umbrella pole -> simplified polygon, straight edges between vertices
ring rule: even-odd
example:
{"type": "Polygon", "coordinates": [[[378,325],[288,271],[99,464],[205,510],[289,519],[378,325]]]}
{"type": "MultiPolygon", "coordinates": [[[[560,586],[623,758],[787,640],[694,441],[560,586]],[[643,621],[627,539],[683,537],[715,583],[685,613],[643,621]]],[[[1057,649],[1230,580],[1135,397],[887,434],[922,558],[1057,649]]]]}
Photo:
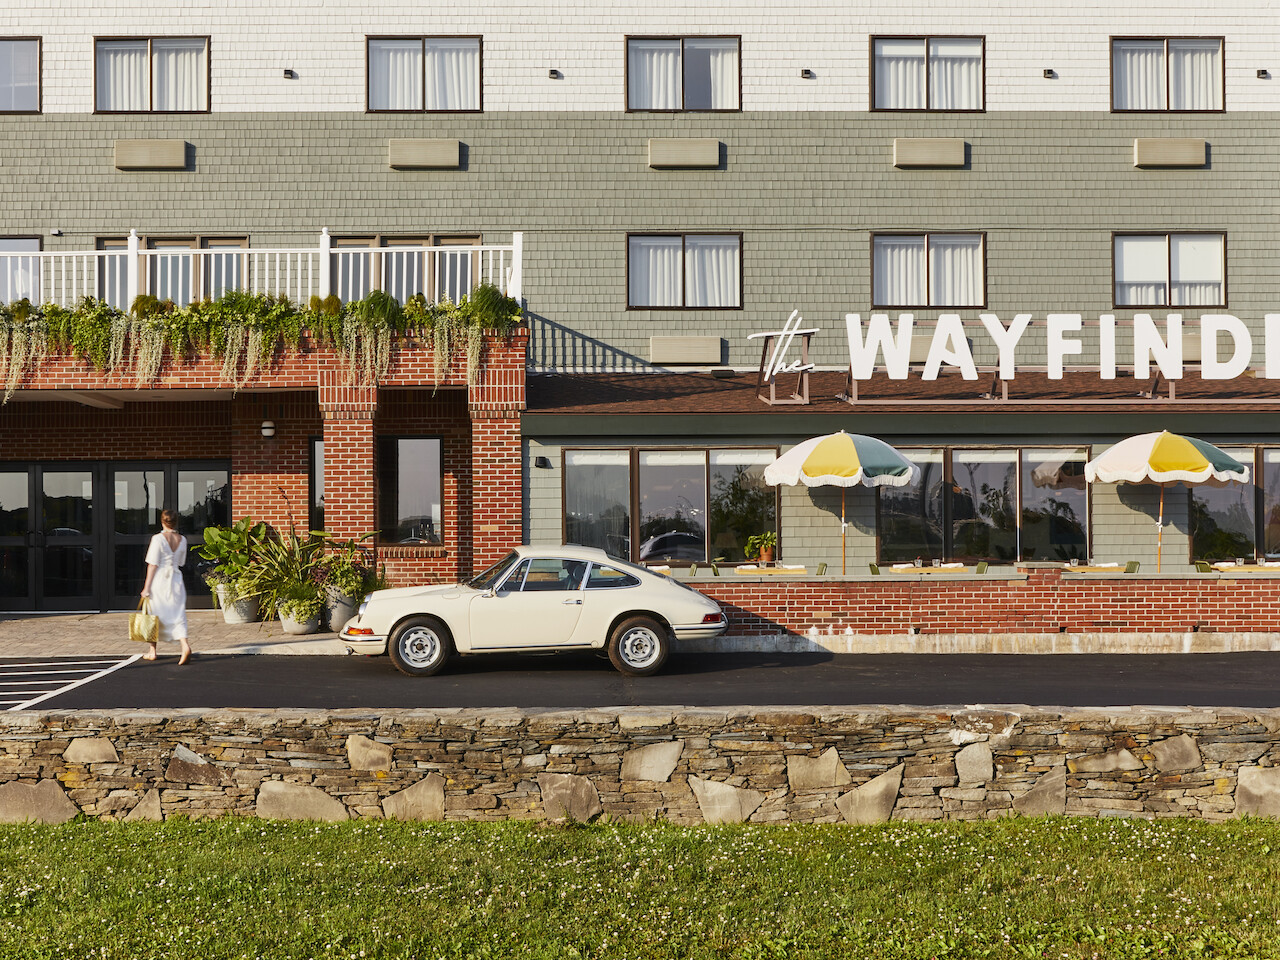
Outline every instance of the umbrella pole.
{"type": "Polygon", "coordinates": [[[1158,544],[1157,567],[1157,572],[1161,572],[1162,550],[1163,513],[1165,485],[1161,482],[1160,489],[1160,501],[1158,523],[1158,544]]]}
{"type": "Polygon", "coordinates": [[[841,486],[841,530],[842,552],[842,576],[847,575],[846,564],[846,550],[845,546],[846,540],[845,505],[845,488],[841,486]]]}

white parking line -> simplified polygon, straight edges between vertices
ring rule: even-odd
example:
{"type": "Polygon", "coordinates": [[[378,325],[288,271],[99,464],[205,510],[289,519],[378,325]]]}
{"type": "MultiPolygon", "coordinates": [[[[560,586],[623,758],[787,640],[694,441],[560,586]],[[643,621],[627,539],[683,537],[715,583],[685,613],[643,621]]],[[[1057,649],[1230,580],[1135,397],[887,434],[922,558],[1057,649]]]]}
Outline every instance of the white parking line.
{"type": "MultiPolygon", "coordinates": [[[[65,666],[73,668],[62,671],[52,670],[34,670],[32,674],[38,674],[62,672],[66,674],[89,674],[64,683],[55,689],[46,691],[31,688],[59,682],[44,679],[28,681],[28,690],[3,690],[7,696],[36,694],[29,699],[20,700],[6,699],[0,700],[0,708],[11,712],[30,708],[52,698],[103,677],[140,659],[140,655],[134,655],[127,658],[118,660],[105,659],[92,661],[67,661],[65,666]],[[89,664],[95,664],[97,669],[75,669],[89,664]]],[[[17,667],[20,671],[23,666],[42,667],[55,667],[65,665],[54,662],[34,662],[30,664],[5,664],[10,667],[17,667]]]]}

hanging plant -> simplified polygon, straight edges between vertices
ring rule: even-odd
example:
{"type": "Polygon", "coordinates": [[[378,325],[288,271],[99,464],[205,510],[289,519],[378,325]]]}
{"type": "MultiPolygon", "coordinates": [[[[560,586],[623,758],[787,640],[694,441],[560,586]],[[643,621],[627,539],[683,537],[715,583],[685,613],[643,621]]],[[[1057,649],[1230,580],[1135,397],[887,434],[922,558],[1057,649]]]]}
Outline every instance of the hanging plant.
{"type": "Polygon", "coordinates": [[[0,362],[0,374],[3,378],[4,386],[3,402],[7,402],[19,386],[36,368],[44,360],[47,350],[47,330],[43,318],[27,299],[22,299],[0,309],[0,350],[4,350],[0,362]]]}
{"type": "Polygon", "coordinates": [[[372,291],[363,299],[348,304],[344,318],[341,349],[345,354],[347,383],[377,383],[385,377],[390,365],[392,334],[404,331],[405,315],[397,300],[385,291],[372,291]]]}

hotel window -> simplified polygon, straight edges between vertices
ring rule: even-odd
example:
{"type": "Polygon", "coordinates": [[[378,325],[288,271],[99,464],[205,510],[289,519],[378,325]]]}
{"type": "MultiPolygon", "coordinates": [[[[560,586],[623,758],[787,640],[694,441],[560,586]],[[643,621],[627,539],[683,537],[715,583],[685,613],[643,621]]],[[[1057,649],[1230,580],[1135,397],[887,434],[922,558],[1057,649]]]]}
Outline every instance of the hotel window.
{"type": "Polygon", "coordinates": [[[909,111],[980,111],[984,109],[984,37],[946,37],[928,38],[882,37],[872,39],[874,68],[873,85],[873,109],[909,111]]]}
{"type": "Polygon", "coordinates": [[[627,109],[637,111],[740,111],[740,40],[736,37],[703,37],[680,37],[628,38],[626,67],[627,109]]]}
{"type": "Polygon", "coordinates": [[[376,448],[379,540],[383,545],[396,543],[439,545],[442,541],[442,442],[439,438],[421,437],[378,437],[376,448]]]}
{"type": "MultiPolygon", "coordinates": [[[[1258,489],[1254,482],[1245,483],[1231,482],[1219,486],[1204,484],[1187,487],[1189,496],[1189,520],[1192,560],[1220,561],[1241,558],[1254,562],[1257,554],[1257,505],[1258,489]]],[[[1263,469],[1261,477],[1265,489],[1280,493],[1280,463],[1275,462],[1280,450],[1264,449],[1262,453],[1263,469]]],[[[1258,479],[1255,448],[1223,447],[1222,451],[1249,467],[1251,478],[1258,479]]],[[[1272,542],[1272,532],[1269,528],[1264,542],[1267,552],[1280,547],[1272,542]]],[[[1276,497],[1273,492],[1266,502],[1269,509],[1276,497]]]]}
{"type": "Polygon", "coordinates": [[[1114,305],[1119,306],[1150,307],[1161,306],[1225,306],[1225,234],[1185,234],[1121,235],[1114,235],[1114,305]]]}
{"type": "Polygon", "coordinates": [[[903,450],[921,470],[916,482],[905,487],[878,487],[877,552],[881,561],[948,560],[1003,562],[1084,559],[1088,553],[1088,497],[1084,474],[1088,448],[1059,448],[947,449],[903,450]]]}
{"type": "MultiPolygon", "coordinates": [[[[243,289],[245,251],[248,245],[246,238],[147,238],[141,244],[143,291],[160,300],[169,300],[179,306],[186,306],[194,300],[217,300],[228,292],[243,289]]],[[[120,309],[128,310],[127,240],[120,238],[98,239],[97,249],[108,252],[100,258],[98,280],[99,298],[120,309]]]]}
{"type": "Polygon", "coordinates": [[[628,240],[628,308],[686,308],[741,309],[741,234],[675,234],[671,235],[629,235],[628,240]]]}
{"type": "Polygon", "coordinates": [[[0,237],[0,305],[26,299],[37,305],[42,302],[41,289],[41,261],[38,255],[41,249],[41,239],[32,237],[0,237]]]}
{"type": "Polygon", "coordinates": [[[95,111],[100,112],[205,112],[210,111],[208,38],[140,38],[96,41],[95,70],[95,111]]]}
{"type": "Polygon", "coordinates": [[[1112,111],[1220,111],[1224,109],[1224,77],[1223,40],[1219,38],[1117,38],[1112,40],[1112,111]]]}
{"type": "Polygon", "coordinates": [[[751,535],[777,530],[777,491],[763,482],[763,469],[777,457],[776,448],[738,449],[614,449],[570,450],[564,453],[564,542],[597,547],[618,558],[657,563],[692,563],[723,558],[726,562],[743,560],[746,541],[751,535]]]}
{"type": "Polygon", "coordinates": [[[322,438],[311,438],[309,442],[310,454],[308,530],[324,530],[325,516],[324,442],[322,438]]]}
{"type": "Polygon", "coordinates": [[[873,237],[873,305],[878,306],[901,307],[977,307],[985,305],[985,244],[983,234],[935,234],[914,235],[878,235],[873,237]]]}
{"type": "Polygon", "coordinates": [[[32,38],[0,38],[0,113],[39,113],[41,108],[40,87],[40,40],[32,38]]]}
{"type": "Polygon", "coordinates": [[[463,37],[368,37],[367,42],[367,109],[371,112],[479,112],[482,108],[481,36],[463,37]]]}
{"type": "Polygon", "coordinates": [[[386,290],[401,304],[416,294],[423,294],[433,303],[448,299],[456,304],[471,293],[478,270],[479,254],[473,249],[481,244],[481,237],[375,237],[337,238],[333,241],[332,266],[331,272],[336,293],[344,303],[361,299],[374,289],[386,290]]]}

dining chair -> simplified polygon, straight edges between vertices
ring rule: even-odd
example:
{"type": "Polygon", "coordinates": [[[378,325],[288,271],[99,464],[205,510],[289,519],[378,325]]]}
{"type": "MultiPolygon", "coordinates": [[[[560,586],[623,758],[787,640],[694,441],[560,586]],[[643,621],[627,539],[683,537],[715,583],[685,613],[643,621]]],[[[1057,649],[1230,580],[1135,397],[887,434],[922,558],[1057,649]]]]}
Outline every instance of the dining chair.
{"type": "Polygon", "coordinates": [[[1203,560],[1197,560],[1194,565],[1197,572],[1208,573],[1214,572],[1210,562],[1203,560]]]}
{"type": "Polygon", "coordinates": [[[986,574],[988,569],[988,561],[979,561],[976,566],[975,573],[979,575],[986,574]]]}
{"type": "Polygon", "coordinates": [[[1126,574],[1138,573],[1140,566],[1140,561],[1128,561],[1125,566],[1123,572],[1126,574]]]}
{"type": "Polygon", "coordinates": [[[688,574],[690,578],[696,577],[698,570],[698,564],[695,562],[691,562],[688,570],[688,574]]]}
{"type": "Polygon", "coordinates": [[[816,576],[822,576],[826,574],[827,566],[827,562],[820,562],[817,567],[816,572],[816,576]]]}
{"type": "Polygon", "coordinates": [[[878,565],[874,563],[869,564],[870,573],[873,575],[880,575],[881,573],[880,569],[878,565]]]}

